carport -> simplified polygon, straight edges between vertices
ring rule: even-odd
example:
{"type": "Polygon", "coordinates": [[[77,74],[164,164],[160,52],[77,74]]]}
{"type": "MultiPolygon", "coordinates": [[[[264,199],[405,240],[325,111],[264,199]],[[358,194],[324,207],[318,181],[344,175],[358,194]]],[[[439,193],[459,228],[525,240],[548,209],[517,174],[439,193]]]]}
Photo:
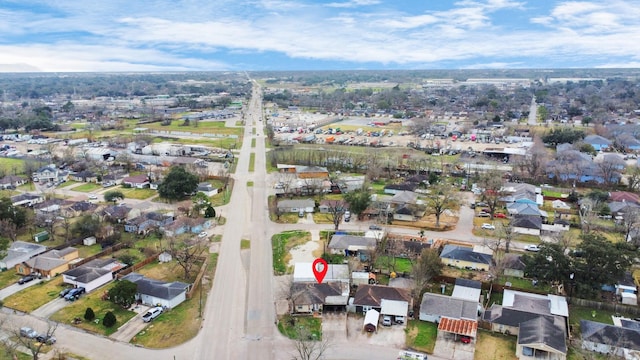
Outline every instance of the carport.
{"type": "Polygon", "coordinates": [[[371,309],[366,313],[363,326],[364,326],[364,330],[368,332],[372,332],[377,331],[378,321],[379,323],[379,317],[380,313],[376,310],[375,309],[371,309]]]}
{"type": "Polygon", "coordinates": [[[463,319],[455,319],[444,317],[442,317],[438,325],[438,331],[452,333],[456,339],[460,336],[467,336],[475,339],[477,335],[477,329],[478,325],[477,321],[473,320],[463,319]]]}

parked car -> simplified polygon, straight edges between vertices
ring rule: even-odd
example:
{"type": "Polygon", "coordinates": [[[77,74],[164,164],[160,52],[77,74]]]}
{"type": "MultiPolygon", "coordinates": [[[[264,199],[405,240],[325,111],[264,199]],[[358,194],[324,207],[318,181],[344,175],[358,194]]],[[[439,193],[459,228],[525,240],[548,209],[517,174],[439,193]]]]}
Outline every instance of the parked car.
{"type": "Polygon", "coordinates": [[[349,222],[351,218],[351,214],[349,210],[345,211],[344,216],[344,220],[345,222],[349,222]]]}
{"type": "Polygon", "coordinates": [[[460,338],[460,342],[464,343],[465,344],[469,344],[471,341],[471,337],[467,336],[461,336],[460,338]]]}
{"type": "Polygon", "coordinates": [[[68,301],[72,301],[77,300],[80,296],[81,295],[86,292],[84,287],[78,287],[80,288],[75,288],[68,292],[64,297],[64,299],[68,301]]]}
{"type": "Polygon", "coordinates": [[[405,320],[405,317],[403,316],[395,316],[395,323],[398,324],[404,324],[405,320]]]}
{"type": "Polygon", "coordinates": [[[491,216],[490,213],[482,211],[480,212],[479,212],[477,216],[480,217],[489,217],[491,216]]]}
{"type": "Polygon", "coordinates": [[[506,214],[502,213],[495,213],[494,216],[496,218],[507,218],[506,214]]]}
{"type": "Polygon", "coordinates": [[[541,250],[539,246],[537,245],[526,245],[524,248],[526,251],[537,252],[541,250]]]}
{"type": "Polygon", "coordinates": [[[43,335],[40,334],[35,337],[36,341],[41,342],[39,343],[44,343],[48,345],[52,345],[52,344],[56,343],[57,339],[53,336],[43,335]]]}
{"type": "Polygon", "coordinates": [[[385,315],[383,316],[382,325],[385,326],[391,326],[392,324],[391,316],[387,315],[385,315]]]}
{"type": "Polygon", "coordinates": [[[203,232],[199,233],[198,237],[200,238],[204,238],[208,237],[208,233],[206,232],[203,232]]]}
{"type": "Polygon", "coordinates": [[[478,202],[477,204],[476,202],[476,206],[483,207],[487,206],[489,205],[485,202],[478,202]]]}
{"type": "Polygon", "coordinates": [[[370,225],[369,228],[369,230],[373,230],[378,231],[383,229],[380,226],[376,225],[370,225]]]}
{"type": "Polygon", "coordinates": [[[29,275],[24,276],[18,280],[18,284],[22,285],[35,279],[36,279],[36,275],[32,274],[27,274],[29,275]]]}
{"type": "Polygon", "coordinates": [[[481,227],[482,229],[491,230],[495,230],[495,226],[492,224],[487,223],[483,223],[481,227]]]}
{"type": "Polygon", "coordinates": [[[90,200],[94,200],[98,199],[98,196],[93,194],[89,194],[91,195],[88,195],[88,197],[90,200]]]}
{"type": "Polygon", "coordinates": [[[20,329],[20,336],[32,339],[37,337],[38,335],[38,333],[36,331],[29,327],[23,327],[21,328],[20,329]]]}
{"type": "Polygon", "coordinates": [[[63,298],[74,288],[66,288],[62,290],[59,294],[60,297],[63,298]]]}
{"type": "Polygon", "coordinates": [[[163,311],[163,307],[156,307],[152,308],[142,316],[142,320],[147,323],[158,317],[163,311]]]}

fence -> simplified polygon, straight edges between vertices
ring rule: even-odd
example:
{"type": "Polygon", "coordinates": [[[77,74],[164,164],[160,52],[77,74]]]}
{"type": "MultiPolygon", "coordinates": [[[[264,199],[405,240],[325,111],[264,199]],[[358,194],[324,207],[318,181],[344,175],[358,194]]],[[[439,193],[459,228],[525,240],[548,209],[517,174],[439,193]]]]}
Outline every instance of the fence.
{"type": "Polygon", "coordinates": [[[204,257],[200,257],[204,259],[204,261],[199,272],[196,277],[189,291],[187,292],[186,297],[187,299],[191,299],[196,290],[198,289],[201,284],[201,280],[205,273],[207,269],[209,258],[210,257],[204,256],[204,257]]]}
{"type": "Polygon", "coordinates": [[[158,252],[144,259],[144,260],[124,269],[118,272],[117,277],[119,279],[120,279],[126,275],[139,269],[152,262],[156,260],[160,254],[160,252],[158,252]]]}
{"type": "Polygon", "coordinates": [[[95,259],[110,255],[114,252],[119,250],[127,246],[128,245],[124,243],[120,243],[113,246],[109,247],[102,251],[96,254],[83,259],[76,263],[70,264],[69,263],[69,268],[71,269],[76,268],[87,263],[88,262],[95,259]]]}
{"type": "Polygon", "coordinates": [[[628,305],[617,303],[607,303],[590,300],[575,298],[571,298],[571,304],[596,310],[604,310],[613,312],[618,313],[631,314],[635,316],[640,316],[640,309],[636,306],[628,305]]]}

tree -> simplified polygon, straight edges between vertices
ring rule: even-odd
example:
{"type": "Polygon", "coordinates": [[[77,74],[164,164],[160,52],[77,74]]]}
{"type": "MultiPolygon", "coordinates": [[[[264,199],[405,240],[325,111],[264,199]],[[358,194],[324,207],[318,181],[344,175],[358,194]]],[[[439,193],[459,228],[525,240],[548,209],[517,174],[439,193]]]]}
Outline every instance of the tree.
{"type": "MultiPolygon", "coordinates": [[[[47,345],[46,342],[38,342],[37,339],[21,336],[19,328],[13,332],[17,345],[22,346],[28,350],[31,355],[33,360],[37,360],[45,345],[47,345]]],[[[54,322],[48,322],[47,329],[44,333],[37,332],[46,339],[54,337],[54,334],[57,329],[58,324],[54,322]]]]}
{"type": "Polygon", "coordinates": [[[484,189],[482,197],[490,211],[489,212],[492,220],[493,220],[495,212],[506,193],[507,192],[503,189],[504,183],[501,172],[495,171],[488,171],[481,176],[478,184],[480,188],[484,189]]]}
{"type": "Polygon", "coordinates": [[[10,198],[4,197],[0,199],[0,220],[9,220],[19,229],[25,226],[27,220],[27,216],[26,212],[24,208],[18,206],[14,206],[10,198]]]}
{"type": "Polygon", "coordinates": [[[216,212],[213,206],[209,205],[205,210],[204,217],[207,218],[215,218],[216,216],[216,212]]]}
{"type": "Polygon", "coordinates": [[[197,192],[191,199],[193,203],[193,212],[196,216],[201,214],[203,210],[205,210],[209,207],[211,207],[211,202],[208,196],[202,192],[197,192]]]}
{"type": "Polygon", "coordinates": [[[103,319],[103,325],[108,328],[112,327],[113,326],[117,323],[117,321],[116,317],[112,311],[108,311],[105,315],[103,319]]]}
{"type": "Polygon", "coordinates": [[[427,212],[436,216],[436,228],[440,228],[440,218],[443,213],[448,210],[453,210],[458,208],[460,203],[459,197],[454,188],[446,184],[438,184],[430,188],[430,192],[426,196],[427,212]]]}
{"type": "Polygon", "coordinates": [[[104,197],[105,201],[110,202],[114,202],[114,203],[119,200],[121,200],[125,198],[124,194],[120,191],[116,190],[112,190],[104,193],[104,197]]]}
{"type": "Polygon", "coordinates": [[[77,235],[85,237],[87,236],[91,236],[97,233],[100,228],[100,221],[96,218],[91,215],[83,215],[73,226],[73,232],[79,234],[77,235]]]}
{"type": "Polygon", "coordinates": [[[636,207],[628,206],[624,209],[622,223],[623,228],[624,226],[624,238],[627,242],[633,229],[637,228],[640,223],[640,209],[636,207]]]}
{"type": "Polygon", "coordinates": [[[423,290],[433,277],[440,275],[442,271],[443,265],[438,252],[436,249],[429,248],[423,250],[416,262],[412,267],[412,274],[415,282],[415,286],[413,290],[414,301],[414,305],[417,309],[419,306],[423,290]]]}
{"type": "Polygon", "coordinates": [[[176,200],[184,198],[187,195],[193,194],[197,188],[198,180],[196,176],[190,173],[180,166],[173,166],[163,181],[158,187],[159,196],[171,200],[176,200]]]}
{"type": "Polygon", "coordinates": [[[516,236],[516,231],[515,233],[513,221],[514,220],[510,219],[504,223],[500,223],[500,224],[497,230],[497,235],[502,239],[504,239],[505,243],[505,252],[508,253],[510,252],[510,245],[516,236]]]}
{"type": "Polygon", "coordinates": [[[526,178],[536,180],[542,176],[549,158],[547,151],[542,142],[538,137],[535,137],[532,146],[527,152],[525,156],[517,160],[515,168],[519,169],[519,176],[522,178],[526,178]]]}
{"type": "Polygon", "coordinates": [[[343,215],[346,209],[345,202],[342,200],[328,200],[324,202],[327,206],[327,210],[330,217],[334,226],[334,230],[338,230],[343,215]]]}
{"type": "Polygon", "coordinates": [[[296,331],[294,342],[295,351],[294,358],[297,360],[320,360],[324,358],[324,354],[330,348],[330,342],[326,336],[321,339],[317,339],[307,328],[301,328],[296,331]]]}
{"type": "Polygon", "coordinates": [[[114,303],[122,306],[127,309],[132,304],[135,302],[135,296],[137,292],[137,285],[134,283],[127,280],[119,280],[108,292],[109,299],[114,303]]]}
{"type": "Polygon", "coordinates": [[[184,274],[183,276],[185,280],[189,279],[192,270],[204,252],[208,249],[207,245],[203,239],[197,237],[192,239],[188,237],[171,237],[169,240],[169,248],[172,255],[178,264],[183,270],[184,274]]]}
{"type": "Polygon", "coordinates": [[[360,218],[362,213],[368,208],[371,202],[371,195],[369,190],[364,188],[353,191],[344,194],[343,199],[349,204],[349,208],[351,212],[358,215],[358,218],[360,218]]]}
{"type": "Polygon", "coordinates": [[[95,318],[95,314],[92,308],[90,307],[88,307],[85,312],[84,319],[88,321],[93,321],[95,318]]]}
{"type": "Polygon", "coordinates": [[[551,284],[565,282],[572,270],[572,263],[570,258],[564,254],[564,251],[559,244],[545,243],[540,246],[540,251],[534,254],[526,254],[522,256],[522,260],[525,265],[525,275],[529,277],[533,277],[537,279],[545,281],[551,284]]]}

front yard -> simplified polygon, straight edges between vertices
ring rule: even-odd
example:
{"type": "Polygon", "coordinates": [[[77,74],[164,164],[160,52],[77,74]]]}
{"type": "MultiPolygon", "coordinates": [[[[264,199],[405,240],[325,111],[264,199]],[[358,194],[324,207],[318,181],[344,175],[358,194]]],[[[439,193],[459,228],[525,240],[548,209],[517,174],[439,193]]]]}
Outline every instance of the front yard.
{"type": "Polygon", "coordinates": [[[516,337],[499,334],[484,330],[479,329],[477,335],[474,360],[513,360],[517,359],[516,354],[516,337]]]}
{"type": "Polygon", "coordinates": [[[29,313],[57,298],[58,298],[59,294],[64,288],[62,281],[62,276],[57,276],[50,280],[46,280],[38,284],[29,287],[4,299],[4,306],[24,312],[29,313]]]}
{"type": "Polygon", "coordinates": [[[297,339],[301,334],[310,336],[312,339],[321,340],[322,334],[322,326],[321,319],[310,316],[299,316],[293,317],[289,315],[283,315],[278,322],[278,330],[284,335],[291,339],[297,339]]]}
{"type": "Polygon", "coordinates": [[[436,343],[437,333],[437,324],[418,320],[409,320],[405,329],[406,335],[406,344],[408,348],[427,353],[432,354],[436,343]]]}
{"type": "Polygon", "coordinates": [[[81,192],[91,192],[95,190],[102,189],[102,186],[98,184],[92,183],[87,183],[71,188],[71,190],[81,192]]]}
{"type": "Polygon", "coordinates": [[[133,188],[118,188],[117,190],[122,192],[125,198],[142,200],[147,199],[157,194],[157,190],[155,190],[148,188],[141,189],[133,188]]]}

